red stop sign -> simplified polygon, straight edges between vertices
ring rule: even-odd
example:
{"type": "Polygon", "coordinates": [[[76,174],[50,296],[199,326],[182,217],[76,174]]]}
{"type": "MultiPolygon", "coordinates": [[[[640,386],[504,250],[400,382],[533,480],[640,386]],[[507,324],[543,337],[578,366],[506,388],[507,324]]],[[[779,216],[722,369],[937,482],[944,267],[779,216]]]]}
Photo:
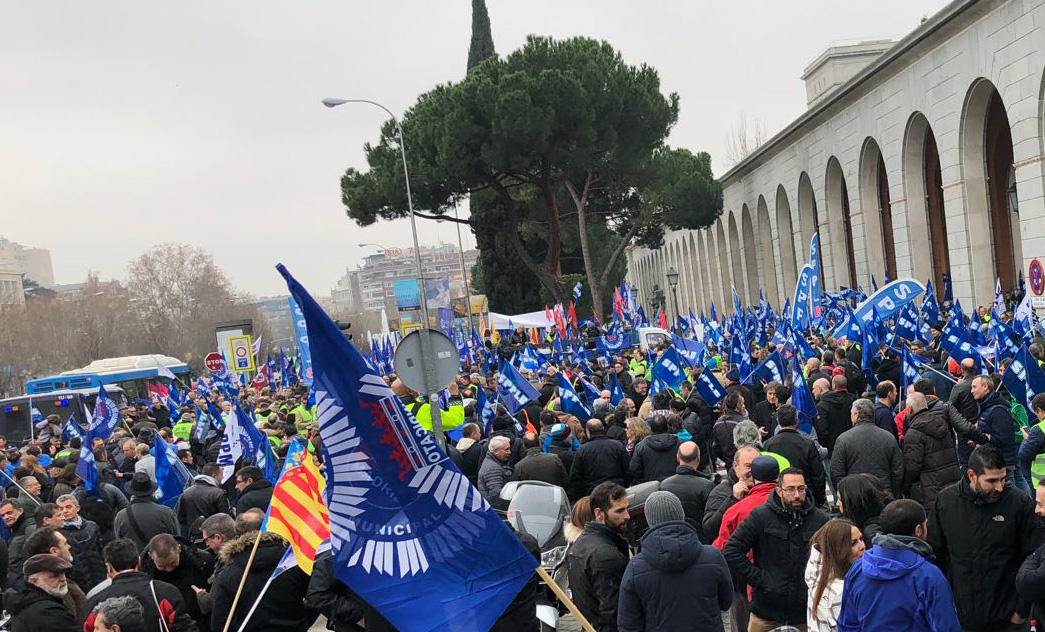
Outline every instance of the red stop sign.
{"type": "Polygon", "coordinates": [[[216,352],[210,352],[205,358],[205,365],[208,370],[212,372],[219,372],[222,370],[223,362],[222,356],[216,352]]]}

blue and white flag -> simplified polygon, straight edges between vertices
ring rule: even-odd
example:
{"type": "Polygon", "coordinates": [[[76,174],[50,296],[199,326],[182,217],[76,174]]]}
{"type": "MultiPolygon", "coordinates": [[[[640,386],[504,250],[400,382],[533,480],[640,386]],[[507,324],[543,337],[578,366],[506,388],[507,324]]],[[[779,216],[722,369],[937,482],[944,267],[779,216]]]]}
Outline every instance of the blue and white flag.
{"type": "Polygon", "coordinates": [[[900,363],[901,375],[901,393],[906,394],[909,386],[919,379],[920,375],[920,365],[906,345],[901,345],[901,359],[900,363]]]}
{"type": "Polygon", "coordinates": [[[177,456],[175,449],[161,437],[157,436],[154,441],[152,452],[155,462],[155,479],[158,487],[155,496],[158,502],[169,507],[174,507],[191,478],[190,472],[177,456]]]}
{"type": "Polygon", "coordinates": [[[743,311],[740,298],[735,288],[736,287],[731,285],[733,306],[735,315],[739,315],[743,313],[743,311]]]}
{"type": "Polygon", "coordinates": [[[995,338],[994,342],[995,350],[995,363],[999,362],[1005,359],[1014,357],[1019,353],[1021,345],[1018,341],[1022,339],[1016,335],[1012,327],[1006,324],[996,313],[990,322],[990,328],[993,330],[995,338]]]}
{"type": "Polygon", "coordinates": [[[481,386],[476,386],[476,413],[483,429],[483,436],[489,436],[492,430],[492,424],[496,416],[496,409],[492,402],[488,401],[485,388],[481,386]]]}
{"type": "Polygon", "coordinates": [[[1028,291],[1024,296],[1014,314],[1013,323],[1013,328],[1020,337],[1029,340],[1032,338],[1035,321],[1035,312],[1032,303],[1032,295],[1028,291]]]}
{"type": "MultiPolygon", "coordinates": [[[[239,459],[255,459],[259,451],[263,452],[265,446],[258,442],[257,433],[261,432],[254,426],[246,412],[237,403],[229,414],[221,444],[217,462],[222,469],[222,483],[234,474],[236,464],[239,459]]],[[[263,442],[268,442],[261,433],[263,442]]],[[[260,468],[264,464],[258,464],[260,468]]]]}
{"type": "Polygon", "coordinates": [[[920,310],[923,315],[930,325],[937,323],[940,319],[940,310],[931,282],[927,282],[925,292],[920,310]]]}
{"type": "Polygon", "coordinates": [[[82,442],[85,437],[85,432],[77,422],[74,414],[71,414],[64,424],[62,434],[62,440],[64,444],[68,445],[70,441],[73,437],[78,437],[82,442]]]}
{"type": "Polygon", "coordinates": [[[195,406],[194,410],[195,424],[193,428],[193,437],[198,444],[202,445],[217,435],[219,431],[218,425],[219,421],[213,420],[212,416],[201,410],[199,406],[195,406]]]}
{"type": "Polygon", "coordinates": [[[610,369],[609,388],[611,395],[610,402],[615,406],[625,399],[625,395],[621,387],[616,373],[610,369]]]}
{"type": "Polygon", "coordinates": [[[580,301],[582,295],[583,289],[583,285],[579,280],[574,287],[572,292],[573,300],[575,303],[580,301]]]}
{"type": "Polygon", "coordinates": [[[1000,277],[996,277],[996,287],[994,304],[993,308],[996,313],[1000,315],[1006,313],[1006,307],[1001,285],[1000,281],[1000,277]]]}
{"type": "Polygon", "coordinates": [[[779,350],[776,350],[771,354],[756,367],[751,371],[744,383],[752,383],[752,379],[757,377],[764,383],[775,381],[784,384],[785,364],[779,350]]]}
{"type": "Polygon", "coordinates": [[[319,428],[326,471],[334,575],[402,632],[461,631],[488,630],[531,578],[538,563],[439,447],[430,433],[419,425],[377,373],[376,368],[354,349],[315,301],[280,264],[278,268],[304,312],[312,348],[319,428]]]}
{"type": "Polygon", "coordinates": [[[870,322],[874,318],[876,309],[880,320],[887,320],[908,303],[912,301],[925,290],[924,286],[912,279],[894,281],[882,287],[861,303],[849,318],[847,318],[847,322],[836,328],[833,336],[840,337],[848,330],[848,320],[852,318],[856,319],[857,323],[870,322]]]}
{"type": "Polygon", "coordinates": [[[918,314],[913,302],[904,306],[897,314],[895,321],[895,325],[894,332],[897,337],[907,341],[912,341],[918,338],[918,314]]]}
{"type": "Polygon", "coordinates": [[[668,347],[652,366],[652,376],[671,389],[677,391],[680,385],[686,378],[684,364],[675,347],[668,347]]]}
{"type": "Polygon", "coordinates": [[[582,386],[583,392],[583,397],[589,405],[593,405],[595,401],[601,398],[601,391],[592,384],[589,380],[582,376],[578,376],[578,380],[582,386]]]}
{"type": "Polygon", "coordinates": [[[808,435],[813,432],[813,421],[817,414],[816,404],[814,399],[801,370],[799,362],[795,361],[792,365],[792,394],[790,402],[796,409],[798,417],[797,429],[808,435]]]}
{"type": "Polygon", "coordinates": [[[726,392],[724,388],[710,370],[704,369],[694,382],[694,388],[705,402],[710,406],[714,406],[726,396],[726,392]]]}
{"type": "Polygon", "coordinates": [[[557,381],[559,389],[560,404],[563,412],[572,415],[585,422],[593,416],[592,412],[583,401],[563,374],[561,372],[557,374],[557,381]]]}
{"type": "Polygon", "coordinates": [[[1015,356],[1002,376],[1002,380],[1011,396],[1026,407],[1028,411],[1032,411],[1031,402],[1036,394],[1045,392],[1045,373],[1030,353],[1026,345],[1022,345],[1019,351],[1015,356]]]}
{"type": "Polygon", "coordinates": [[[94,439],[99,438],[104,441],[108,439],[121,419],[118,407],[114,401],[108,397],[105,387],[100,386],[96,402],[94,412],[81,448],[80,457],[77,464],[76,475],[84,481],[85,490],[89,492],[96,490],[98,481],[93,452],[91,448],[94,439]]]}
{"type": "Polygon", "coordinates": [[[607,352],[616,354],[630,346],[627,334],[609,334],[596,338],[596,349],[601,353],[607,352]]]}
{"type": "Polygon", "coordinates": [[[697,367],[702,366],[706,355],[706,346],[699,341],[687,339],[672,335],[673,343],[678,352],[690,367],[697,367]]]}
{"type": "Polygon", "coordinates": [[[291,317],[293,324],[299,352],[299,356],[301,360],[300,373],[300,377],[305,385],[311,387],[313,379],[313,372],[311,355],[308,336],[302,311],[293,297],[288,298],[291,317]]]}
{"type": "Polygon", "coordinates": [[[810,265],[806,263],[801,270],[796,285],[791,315],[791,325],[793,329],[802,332],[806,332],[810,326],[809,302],[810,286],[812,280],[813,272],[810,265]]]}
{"type": "Polygon", "coordinates": [[[819,233],[815,232],[810,243],[810,262],[811,272],[809,284],[809,296],[812,306],[812,313],[814,320],[819,320],[821,306],[823,303],[823,292],[821,284],[821,263],[819,237],[819,233]]]}
{"type": "Polygon", "coordinates": [[[515,415],[521,409],[539,398],[539,391],[524,378],[511,364],[504,362],[501,366],[497,377],[499,402],[505,406],[511,415],[515,415]]]}

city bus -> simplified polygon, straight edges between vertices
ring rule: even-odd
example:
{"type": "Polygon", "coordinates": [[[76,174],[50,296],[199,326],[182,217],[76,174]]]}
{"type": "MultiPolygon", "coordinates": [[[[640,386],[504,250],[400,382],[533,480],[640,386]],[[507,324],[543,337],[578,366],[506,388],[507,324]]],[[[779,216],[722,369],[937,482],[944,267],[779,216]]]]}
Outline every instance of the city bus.
{"type": "MultiPolygon", "coordinates": [[[[45,418],[51,414],[58,414],[63,423],[72,415],[80,425],[86,425],[93,410],[98,392],[97,387],[86,389],[65,389],[51,392],[45,395],[23,395],[0,400],[0,435],[4,436],[9,443],[21,443],[32,439],[35,435],[32,413],[34,408],[45,418]]],[[[111,384],[106,386],[107,395],[121,407],[127,404],[126,394],[122,388],[116,385],[111,384]]]]}
{"type": "Polygon", "coordinates": [[[61,391],[97,390],[100,386],[118,385],[122,389],[129,399],[149,399],[145,382],[158,380],[160,364],[176,376],[188,374],[190,369],[187,364],[175,358],[157,354],[150,354],[97,360],[82,368],[63,372],[59,375],[28,380],[26,384],[26,394],[31,396],[46,395],[61,391]]]}

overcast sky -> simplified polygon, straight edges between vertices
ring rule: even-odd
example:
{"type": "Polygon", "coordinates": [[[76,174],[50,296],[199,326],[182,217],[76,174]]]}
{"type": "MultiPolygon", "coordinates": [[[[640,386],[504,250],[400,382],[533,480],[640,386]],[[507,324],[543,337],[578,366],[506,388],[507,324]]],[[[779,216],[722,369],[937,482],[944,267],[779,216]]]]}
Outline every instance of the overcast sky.
{"type": "MultiPolygon", "coordinates": [[[[57,283],[79,282],[92,270],[107,278],[124,278],[128,260],[164,241],[191,243],[211,252],[237,288],[259,296],[286,293],[273,265],[281,260],[314,294],[327,294],[341,274],[374,249],[357,247],[360,242],[409,247],[409,222],[381,223],[363,230],[347,219],[340,201],[339,178],[346,166],[365,167],[362,144],[376,139],[383,112],[361,104],[327,110],[318,103],[324,96],[370,98],[402,113],[422,91],[464,75],[470,32],[470,0],[397,0],[219,1],[4,0],[0,31],[0,234],[23,244],[51,249],[57,283]]],[[[904,35],[946,4],[943,0],[879,0],[875,2],[709,0],[487,0],[497,53],[504,54],[520,46],[528,34],[598,37],[610,41],[631,64],[648,63],[659,70],[664,90],[681,94],[681,114],[670,144],[711,152],[717,173],[722,173],[727,133],[744,115],[762,120],[771,136],[805,110],[803,67],[832,42],[904,35]]],[[[421,243],[457,242],[453,224],[422,223],[421,243]]],[[[466,248],[475,242],[466,231],[466,248]]]]}

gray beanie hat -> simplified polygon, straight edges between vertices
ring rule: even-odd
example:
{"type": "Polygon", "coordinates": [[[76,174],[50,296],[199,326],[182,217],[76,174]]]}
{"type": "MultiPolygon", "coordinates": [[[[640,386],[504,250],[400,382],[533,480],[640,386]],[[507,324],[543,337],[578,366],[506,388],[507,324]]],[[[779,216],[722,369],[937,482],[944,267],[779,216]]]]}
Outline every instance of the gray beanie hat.
{"type": "Polygon", "coordinates": [[[680,500],[673,493],[666,491],[654,491],[647,499],[644,506],[645,516],[650,527],[671,521],[680,521],[685,519],[684,511],[680,500]]]}

